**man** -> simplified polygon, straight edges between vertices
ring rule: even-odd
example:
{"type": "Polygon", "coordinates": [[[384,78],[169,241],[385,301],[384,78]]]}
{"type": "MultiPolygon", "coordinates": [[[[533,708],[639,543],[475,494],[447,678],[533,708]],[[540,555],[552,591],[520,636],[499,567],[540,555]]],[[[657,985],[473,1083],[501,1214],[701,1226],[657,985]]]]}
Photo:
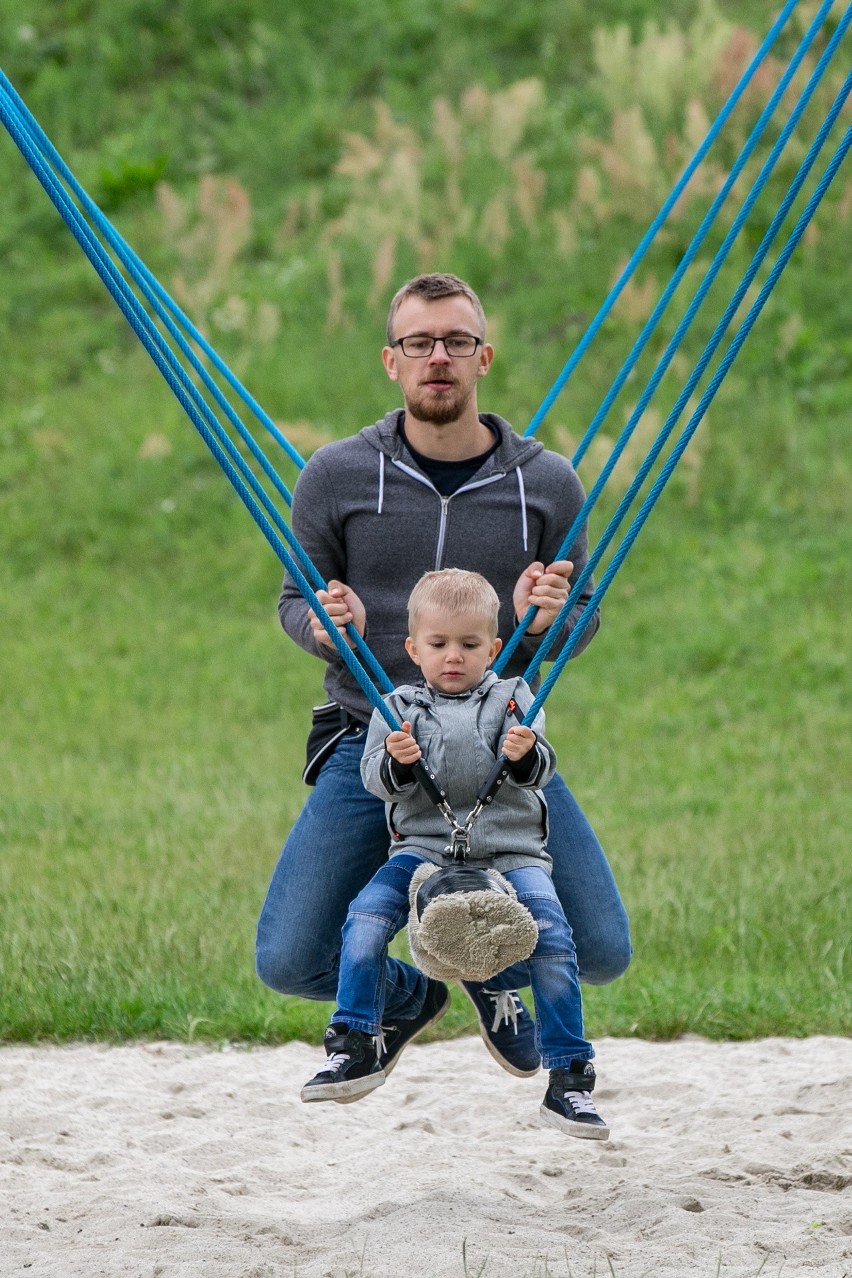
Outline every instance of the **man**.
{"type": "MultiPolygon", "coordinates": [[[[322,447],[309,461],[295,486],[292,529],[330,588],[318,597],[342,633],[349,622],[363,635],[394,685],[410,682],[415,672],[404,652],[407,598],[422,573],[451,566],[481,573],[492,583],[500,599],[500,635],[504,643],[531,604],[539,608],[505,673],[521,675],[588,558],[584,530],[564,560],[554,557],[585,496],[569,461],[518,435],[497,415],[478,412],[476,387],[493,362],[481,303],[469,286],[453,275],[426,275],[407,282],[392,300],[382,358],[388,377],[400,387],[404,406],[354,437],[322,447]]],[[[331,732],[319,746],[317,783],[282,850],[259,921],[256,960],[260,979],[277,991],[331,1002],[335,997],[341,933],[349,905],[387,856],[387,827],[382,803],[362,787],[359,768],[372,707],[292,581],[286,576],[278,608],[282,626],[299,645],[326,662],[325,688],[331,702],[331,732]]],[[[627,917],[601,846],[561,777],[555,776],[547,787],[554,883],[574,935],[581,979],[603,984],[623,973],[631,957],[627,917]]],[[[533,1022],[513,988],[527,977],[523,968],[504,973],[487,986],[463,985],[476,1010],[482,1036],[491,1054],[508,1072],[527,1077],[540,1067],[533,1022]]],[[[387,960],[382,1070],[393,1068],[403,1047],[448,1010],[447,988],[395,959],[387,960]]],[[[567,622],[561,641],[570,633],[591,593],[591,581],[567,622]]],[[[589,643],[600,623],[596,615],[584,633],[577,654],[589,643]]]]}

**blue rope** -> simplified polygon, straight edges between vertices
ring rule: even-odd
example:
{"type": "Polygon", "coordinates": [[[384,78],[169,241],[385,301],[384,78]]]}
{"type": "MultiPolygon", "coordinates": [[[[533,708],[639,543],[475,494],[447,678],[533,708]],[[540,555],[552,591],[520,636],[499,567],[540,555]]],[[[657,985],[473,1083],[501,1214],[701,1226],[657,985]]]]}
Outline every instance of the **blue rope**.
{"type": "Polygon", "coordinates": [[[789,0],[711,127],[707,135],[637,247],[634,253],[602,304],[599,310],[532,419],[524,435],[531,435],[536,432],[590,345],[629,280],[632,276],[685,187],[704,158],[745,90],[797,5],[798,0],[789,0]]]}
{"type": "MultiPolygon", "coordinates": [[[[340,656],[373,705],[385,712],[384,702],[322,605],[310,583],[275,531],[275,525],[283,532],[315,581],[322,588],[321,578],[233,445],[226,435],[220,441],[221,427],[213,418],[214,430],[204,418],[210,416],[208,408],[154,325],[76,209],[19,126],[16,112],[10,110],[4,95],[0,94],[0,118],[60,214],[158,369],[249,511],[261,531],[323,623],[340,656]],[[257,488],[257,502],[250,488],[257,488]]],[[[386,692],[392,691],[393,685],[355,628],[350,625],[347,630],[363,660],[386,692]]],[[[397,727],[395,718],[388,712],[385,720],[397,727]]]]}
{"type": "MultiPolygon", "coordinates": [[[[116,253],[179,348],[184,357],[191,365],[252,453],[275,488],[288,505],[292,505],[292,495],[261,449],[203,365],[159,301],[155,292],[149,285],[144,273],[138,269],[136,263],[129,259],[122,248],[118,248],[113,244],[116,253]]],[[[33,139],[33,129],[29,127],[27,117],[20,112],[13,101],[11,105],[19,124],[38,147],[38,139],[33,139]]],[[[114,230],[107,237],[111,243],[120,238],[114,230]]],[[[0,71],[0,96],[4,92],[4,77],[0,71]]],[[[100,222],[104,220],[99,213],[100,222]]]]}
{"type": "MultiPolygon", "coordinates": [[[[579,464],[621,390],[673,295],[698,252],[724,203],[766,128],[797,70],[819,31],[824,19],[833,6],[834,0],[824,0],[742,149],[727,179],[715,198],[684,254],[674,274],[647,321],[611,387],[577,447],[571,461],[575,467],[579,464]]],[[[731,246],[735,236],[724,242],[731,246]]],[[[772,154],[777,158],[781,150],[772,154]]],[[[629,435],[623,437],[626,444],[629,435]]]]}
{"type": "Polygon", "coordinates": [[[852,145],[852,125],[847,130],[830,163],[748,313],[676,445],[592,596],[586,609],[553,665],[524,719],[524,723],[530,725],[558,679],[584,629],[621,566],[729,370],[812,218],[815,211],[852,145]]]}
{"type": "MultiPolygon", "coordinates": [[[[747,197],[724,239],[691,303],[675,331],[601,472],[586,498],[556,554],[559,559],[569,552],[657,389],[745,223],[774,169],[787,143],[819,84],[852,19],[852,5],[850,5],[821,56],[789,118],[762,167],[747,197]]],[[[495,665],[495,669],[502,670],[520,643],[537,611],[532,606],[522,618],[495,665]]],[[[526,673],[528,680],[537,671],[554,642],[558,631],[554,623],[526,673]]],[[[670,418],[658,437],[653,458],[657,456],[675,423],[670,418]]],[[[746,279],[749,284],[770,246],[764,243],[762,256],[756,255],[746,279]]],[[[586,575],[585,581],[607,546],[600,545],[586,575]]],[[[580,582],[579,577],[569,597],[572,608],[578,597],[580,582]]],[[[690,381],[689,391],[677,401],[684,404],[696,382],[690,381]]],[[[693,376],[696,381],[706,366],[706,361],[693,376]]],[[[705,352],[708,361],[714,351],[705,352]]]]}
{"type": "MultiPolygon", "coordinates": [[[[0,68],[0,90],[5,91],[11,105],[17,112],[30,138],[70,188],[137,284],[148,294],[148,289],[155,294],[159,302],[176,320],[202,350],[258,420],[299,468],[304,468],[304,460],[246,388],[242,384],[204,337],[94,202],[76,178],[2,70],[0,68]]],[[[187,357],[207,385],[209,376],[189,347],[187,357]]],[[[160,318],[167,323],[157,302],[149,297],[160,318]]],[[[290,495],[285,489],[282,495],[290,504],[290,495]]]]}
{"type": "MultiPolygon", "coordinates": [[[[526,673],[531,679],[540,667],[573,606],[572,597],[580,592],[608,546],[664,445],[716,350],[766,255],[852,90],[852,71],[846,79],[779,208],[764,236],[745,274],[712,334],[699,360],[676,401],[667,419],[584,568],[578,577],[560,614],[546,635],[526,673]]],[[[583,620],[589,605],[577,622],[582,624],[581,633],[590,618],[583,620]]]]}
{"type": "MultiPolygon", "coordinates": [[[[780,276],[852,145],[852,126],[847,131],[765,282],[686,426],[603,576],[539,690],[525,720],[531,722],[548,696],[617,572],[677,465],[732,364],[780,276]]],[[[761,262],[774,239],[852,89],[852,71],[847,77],[830,113],[811,147],[755,255],[761,262]]],[[[667,436],[719,343],[760,263],[755,262],[754,269],[733,296],[690,380],[692,386],[680,396],[664,428],[667,436]]],[[[646,461],[622,501],[600,543],[609,542],[658,455],[658,448],[646,461]]],[[[551,628],[557,632],[573,607],[570,595],[551,628]]],[[[594,566],[590,561],[578,578],[573,593],[584,585],[594,566]]],[[[540,650],[533,663],[537,669],[544,658],[540,650]]],[[[595,563],[600,557],[595,550],[595,563]]]]}
{"type": "MultiPolygon", "coordinates": [[[[157,307],[161,317],[167,325],[170,333],[177,341],[181,350],[188,358],[217,398],[218,402],[228,411],[230,418],[240,431],[241,436],[250,447],[254,445],[253,452],[256,457],[260,454],[259,459],[274,479],[278,478],[268,462],[240,421],[236,418],[230,405],[224,399],[215,384],[211,384],[211,380],[205,370],[199,364],[193,353],[167,316],[163,315],[161,309],[157,307]]],[[[206,403],[189,380],[185,378],[185,384],[196,400],[198,406],[205,416],[209,426],[217,435],[225,448],[229,450],[233,459],[238,465],[243,467],[247,480],[252,483],[260,500],[266,502],[267,510],[280,527],[282,523],[278,514],[258,485],[254,477],[248,469],[239,454],[206,403]]],[[[101,260],[109,264],[110,268],[114,269],[110,260],[89,227],[86,228],[90,243],[94,246],[101,260]]],[[[73,211],[73,215],[80,225],[85,228],[86,224],[79,213],[68,200],[65,206],[73,211]]],[[[24,126],[19,114],[13,104],[10,108],[12,117],[23,131],[24,126]]],[[[39,156],[43,166],[43,172],[50,174],[51,180],[55,183],[57,191],[62,189],[47,165],[43,163],[43,157],[39,156]]],[[[148,299],[152,301],[149,291],[142,282],[140,286],[144,290],[148,299]]],[[[285,487],[282,494],[289,500],[290,496],[285,487]]],[[[0,87],[0,102],[3,101],[2,85],[0,87]]],[[[175,360],[175,367],[181,372],[183,371],[175,360]]],[[[29,134],[22,132],[21,136],[25,136],[29,138],[29,134]]],[[[146,321],[150,323],[150,319],[146,316],[146,321]]],[[[157,305],[154,300],[153,305],[157,305]]]]}
{"type": "MultiPolygon", "coordinates": [[[[147,313],[140,307],[138,301],[128,289],[122,277],[115,271],[115,268],[76,210],[70,203],[52,173],[49,172],[41,157],[35,152],[31,143],[39,144],[55,157],[56,166],[64,173],[65,178],[112,245],[116,253],[154,308],[181,349],[202,377],[225,410],[238,430],[245,429],[239,421],[232,416],[230,407],[224,397],[219,398],[218,389],[201,366],[198,366],[193,353],[166,314],[165,315],[156,298],[160,297],[173,315],[176,315],[202,347],[241,397],[266,426],[268,420],[262,410],[256,405],[181,311],[178,309],[147,269],[118,234],[81,188],[27,110],[2,72],[0,71],[0,89],[4,90],[4,93],[0,93],[0,117],[60,213],[85,252],[105,285],[111,293],[158,368],[248,509],[250,513],[287,569],[291,573],[300,590],[323,622],[340,656],[368,698],[381,711],[386,721],[392,728],[398,728],[398,723],[381,699],[361,666],[342,637],[319,601],[308,581],[287,551],[218,443],[215,435],[223,436],[222,442],[243,474],[248,484],[255,488],[256,494],[275,522],[283,525],[281,530],[292,539],[293,547],[305,563],[306,568],[312,575],[315,581],[319,580],[317,573],[277,512],[260,489],[254,477],[214,417],[211,423],[213,432],[206,425],[201,414],[195,409],[199,399],[195,388],[175,360],[174,354],[154,327],[147,313]],[[4,95],[11,105],[11,112],[4,101],[4,95]]],[[[705,140],[705,142],[644,239],[598,314],[597,327],[593,324],[586,336],[587,339],[584,347],[582,343],[573,357],[573,367],[567,370],[564,380],[568,377],[638,263],[662,222],[717,134],[744,89],[762,58],[779,32],[798,0],[791,0],[778,20],[746,73],[705,140]]],[[[598,602],[615,573],[612,571],[612,564],[599,587],[594,593],[588,607],[572,632],[536,701],[540,706],[573,651],[583,631],[597,607],[598,602]]],[[[584,580],[581,576],[560,615],[563,619],[573,607],[573,601],[606,547],[603,539],[595,554],[594,562],[590,559],[583,573],[586,575],[584,580]]],[[[353,627],[347,628],[356,643],[360,642],[364,651],[361,655],[366,657],[372,669],[378,674],[381,684],[388,692],[392,686],[353,627]]],[[[647,502],[640,512],[640,517],[645,512],[634,532],[632,527],[613,561],[619,567],[650,509],[647,502]]],[[[772,102],[766,109],[756,127],[763,129],[795,69],[795,66],[788,70],[785,82],[776,91],[772,102]]],[[[773,240],[779,223],[785,217],[796,192],[790,194],[773,222],[770,232],[767,232],[766,245],[763,252],[764,257],[772,240],[769,238],[771,231],[773,240]]],[[[797,65],[812,40],[820,21],[826,10],[832,6],[829,0],[823,4],[820,14],[814,21],[798,55],[797,65]]],[[[719,383],[733,358],[735,357],[757,315],[750,312],[751,319],[745,332],[741,329],[740,332],[744,335],[726,365],[724,361],[722,374],[710,384],[713,396],[719,383]]],[[[739,165],[726,184],[726,195],[744,164],[747,154],[742,155],[739,165]]],[[[666,468],[660,478],[665,484],[687,441],[680,448],[674,463],[666,468]]],[[[534,664],[536,672],[544,658],[545,645],[541,648],[534,664]]],[[[726,319],[720,325],[719,341],[731,317],[726,310],[726,319]]],[[[661,439],[655,455],[647,460],[648,469],[658,454],[666,439],[661,439]]],[[[209,409],[203,400],[200,400],[201,413],[209,419],[209,409]]],[[[701,369],[697,370],[696,381],[714,352],[709,353],[701,369]]],[[[806,175],[804,171],[805,165],[802,166],[797,189],[798,191],[806,175]]],[[[729,308],[731,316],[741,300],[741,296],[736,299],[736,305],[733,302],[729,308]]],[[[844,29],[852,15],[852,7],[848,10],[844,20],[844,29]]],[[[559,618],[551,629],[552,634],[559,633],[559,618]]],[[[824,139],[828,130],[828,121],[819,135],[824,139]]],[[[793,128],[793,121],[788,126],[785,142],[793,128]]],[[[814,146],[809,154],[811,165],[815,156],[814,146]]],[[[531,722],[537,710],[531,709],[528,719],[531,722]]],[[[724,195],[717,197],[717,206],[721,206],[724,195]]],[[[836,33],[833,47],[836,48],[840,33],[836,33]]],[[[682,398],[685,403],[691,390],[691,386],[682,398]]],[[[811,215],[819,200],[809,206],[811,215]]],[[[639,481],[637,488],[643,483],[647,468],[639,481]]],[[[758,139],[758,133],[751,142],[751,150],[758,139]]],[[[679,281],[670,286],[669,297],[679,281]]],[[[573,543],[573,538],[565,540],[568,547],[573,543]]],[[[746,282],[741,287],[743,295],[748,284],[746,282]]],[[[769,278],[776,280],[780,270],[769,278]]],[[[529,616],[535,615],[535,609],[530,609],[529,616]]],[[[297,453],[294,460],[298,459],[299,464],[303,464],[297,453]]],[[[694,418],[693,432],[698,423],[694,418]]],[[[745,211],[745,216],[755,201],[745,211]]],[[[254,454],[260,460],[263,455],[254,454]]],[[[679,417],[680,413],[676,404],[676,411],[679,417]]],[[[789,252],[783,264],[789,259],[789,252]]],[[[545,646],[552,646],[553,640],[545,646]]],[[[532,425],[527,434],[532,433],[532,425]]],[[[628,505],[633,501],[631,495],[628,505]]],[[[694,253],[699,245],[695,245],[694,253]]],[[[842,156],[837,161],[838,166],[842,156]]],[[[709,221],[705,219],[708,228],[709,221]]],[[[561,386],[556,390],[557,395],[561,386]]],[[[265,458],[260,465],[264,465],[265,458]]],[[[532,677],[528,670],[528,677],[532,677]]],[[[793,244],[790,251],[796,246],[793,244]]],[[[671,426],[666,434],[670,433],[671,426]]],[[[272,425],[275,432],[274,422],[272,425]]],[[[634,523],[635,526],[639,518],[634,523]]]]}

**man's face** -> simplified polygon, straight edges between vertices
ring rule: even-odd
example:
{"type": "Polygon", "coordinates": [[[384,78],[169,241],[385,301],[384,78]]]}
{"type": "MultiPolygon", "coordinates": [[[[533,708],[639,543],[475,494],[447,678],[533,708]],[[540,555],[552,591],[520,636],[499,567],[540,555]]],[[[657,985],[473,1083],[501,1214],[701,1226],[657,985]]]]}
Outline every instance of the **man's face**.
{"type": "MultiPolygon", "coordinates": [[[[486,374],[493,357],[493,348],[484,342],[471,357],[453,357],[448,354],[442,341],[436,343],[431,355],[424,358],[412,358],[404,355],[400,346],[385,346],[381,356],[389,377],[400,384],[407,411],[420,421],[441,425],[458,420],[475,399],[477,379],[486,374]]],[[[394,339],[418,336],[441,338],[464,334],[482,337],[480,325],[472,303],[463,294],[434,300],[427,300],[414,296],[405,297],[398,310],[394,324],[394,339]]]]}

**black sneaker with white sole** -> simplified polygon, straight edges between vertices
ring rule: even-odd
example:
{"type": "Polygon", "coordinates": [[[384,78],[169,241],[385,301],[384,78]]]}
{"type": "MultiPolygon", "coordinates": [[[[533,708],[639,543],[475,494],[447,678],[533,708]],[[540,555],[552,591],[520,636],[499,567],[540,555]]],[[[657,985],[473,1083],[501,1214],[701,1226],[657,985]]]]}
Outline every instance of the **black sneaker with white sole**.
{"type": "Polygon", "coordinates": [[[543,1122],[576,1137],[588,1139],[605,1140],[609,1137],[609,1128],[596,1110],[591,1098],[596,1079],[594,1067],[589,1061],[573,1060],[569,1068],[562,1067],[551,1069],[549,1086],[539,1112],[543,1122]]]}
{"type": "Polygon", "coordinates": [[[516,991],[494,990],[474,982],[462,982],[461,987],[475,1008],[481,1036],[491,1056],[508,1072],[518,1077],[531,1077],[537,1073],[542,1063],[535,1042],[535,1022],[516,991]]]}
{"type": "Polygon", "coordinates": [[[403,1050],[428,1028],[442,1018],[450,1008],[450,996],[447,986],[439,981],[429,978],[423,1006],[417,1017],[405,1020],[400,1019],[392,1023],[383,1022],[380,1049],[380,1063],[385,1075],[389,1074],[395,1066],[403,1050]]]}
{"type": "MultiPolygon", "coordinates": [[[[428,1028],[442,1018],[450,1007],[450,996],[446,985],[429,977],[427,984],[427,991],[421,1011],[416,1017],[392,1022],[383,1022],[378,1040],[379,1063],[383,1072],[383,1078],[388,1076],[398,1061],[404,1049],[428,1028]]],[[[341,1105],[360,1100],[364,1091],[335,1097],[341,1105]]]]}
{"type": "Polygon", "coordinates": [[[326,1029],[323,1040],[327,1058],[326,1066],[303,1086],[300,1094],[302,1102],[354,1100],[385,1083],[385,1073],[379,1061],[376,1039],[343,1023],[334,1022],[326,1029]]]}

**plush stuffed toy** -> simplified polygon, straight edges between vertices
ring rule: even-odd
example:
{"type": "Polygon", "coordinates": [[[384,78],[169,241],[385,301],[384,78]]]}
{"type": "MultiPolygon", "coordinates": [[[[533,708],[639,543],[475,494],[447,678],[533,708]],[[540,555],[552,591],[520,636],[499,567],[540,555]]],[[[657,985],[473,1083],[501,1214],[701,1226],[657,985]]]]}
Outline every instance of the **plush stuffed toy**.
{"type": "Polygon", "coordinates": [[[475,866],[468,863],[451,863],[441,867],[426,862],[414,872],[409,889],[410,907],[408,937],[413,960],[426,975],[438,980],[464,980],[487,981],[514,963],[528,959],[538,941],[538,929],[529,911],[519,901],[510,883],[493,868],[475,866]]]}

